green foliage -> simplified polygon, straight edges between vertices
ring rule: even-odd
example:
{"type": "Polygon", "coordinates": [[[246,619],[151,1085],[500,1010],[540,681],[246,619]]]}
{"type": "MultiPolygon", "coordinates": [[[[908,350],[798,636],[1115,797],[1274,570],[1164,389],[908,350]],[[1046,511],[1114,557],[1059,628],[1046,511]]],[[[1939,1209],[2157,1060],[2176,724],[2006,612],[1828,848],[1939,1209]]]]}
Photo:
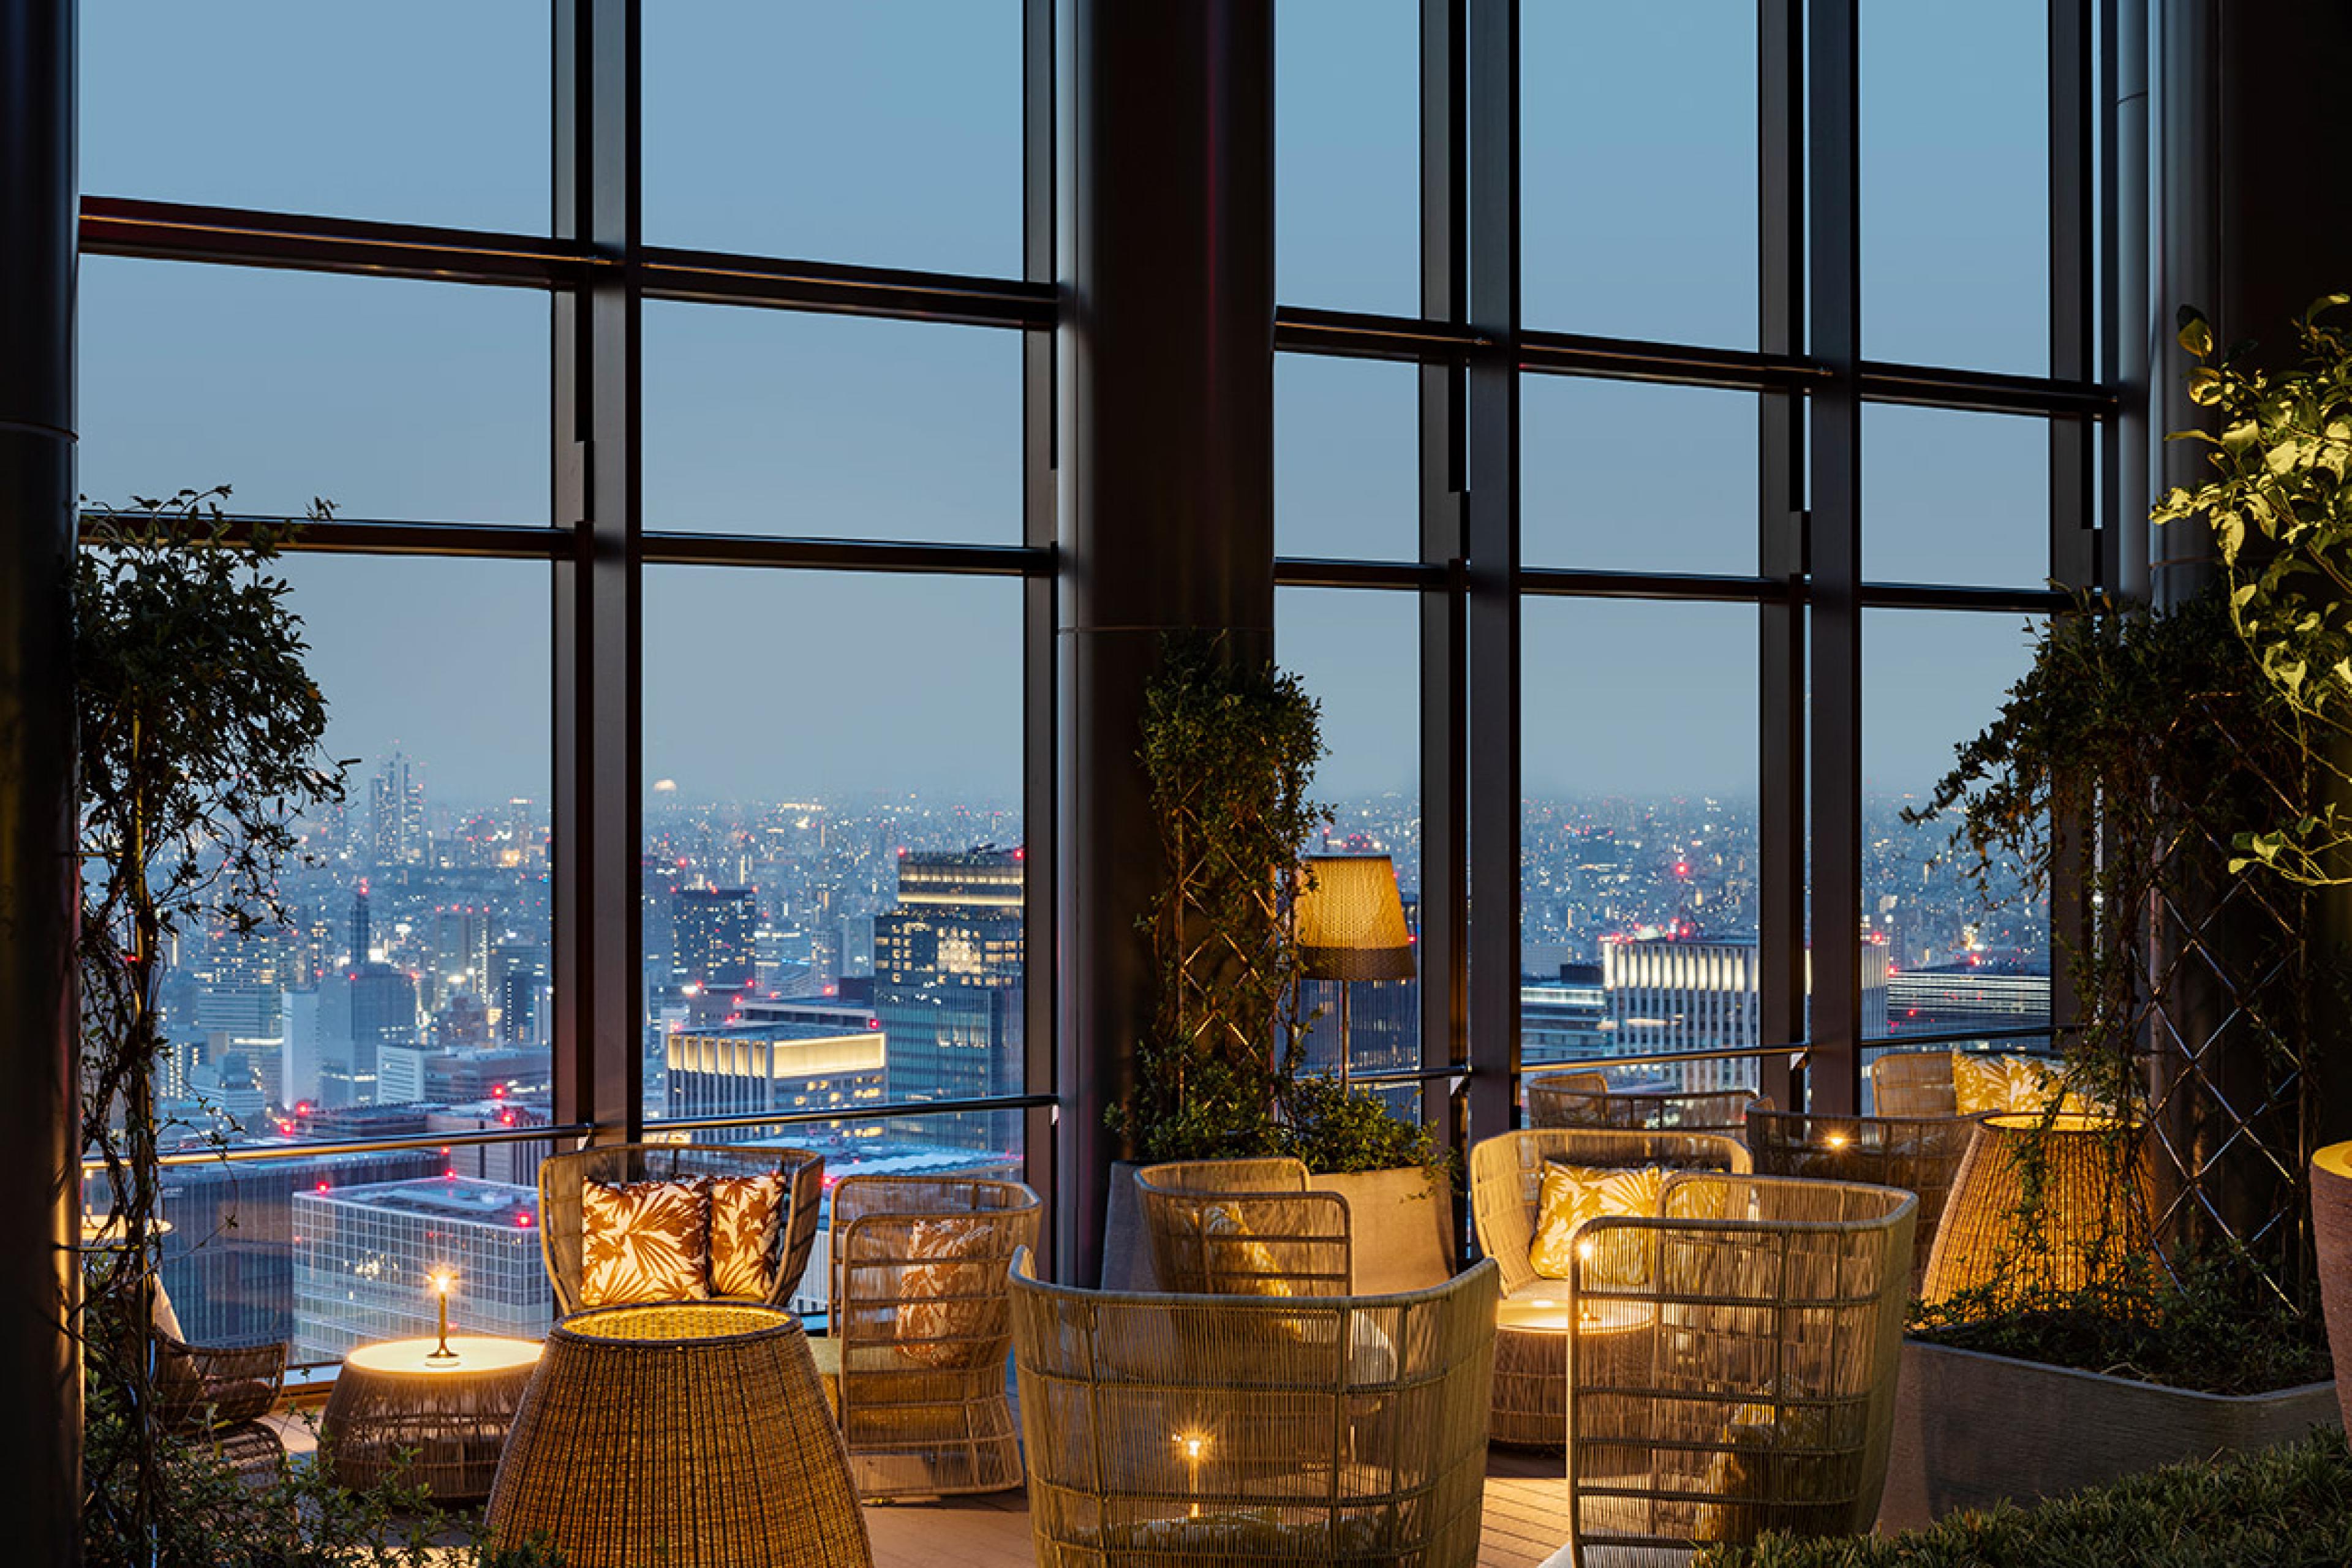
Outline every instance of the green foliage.
{"type": "Polygon", "coordinates": [[[1166,638],[1160,668],[1147,690],[1142,760],[1158,823],[1164,880],[1151,910],[1138,921],[1151,936],[1159,980],[1155,1016],[1138,1050],[1135,1087],[1108,1120],[1147,1161],[1295,1154],[1317,1171],[1365,1170],[1415,1163],[1441,1169],[1442,1160],[1419,1125],[1396,1120],[1373,1095],[1349,1096],[1298,1072],[1308,1016],[1301,1009],[1295,900],[1306,874],[1305,847],[1331,820],[1329,809],[1307,798],[1315,766],[1323,754],[1318,706],[1294,675],[1237,658],[1225,638],[1195,634],[1166,638]]]}
{"type": "Polygon", "coordinates": [[[2168,1275],[2147,1257],[2137,1258],[2097,1285],[2073,1291],[1989,1289],[1913,1309],[1912,1333],[1950,1346],[2219,1394],[2263,1394],[2333,1376],[2324,1325],[2315,1313],[2285,1311],[2268,1280],[2245,1254],[2217,1251],[2176,1263],[2168,1275]]]}
{"type": "MultiPolygon", "coordinates": [[[[94,1255],[86,1280],[89,1321],[132,1327],[81,1336],[95,1423],[85,1462],[85,1533],[91,1542],[121,1544],[135,1561],[140,1541],[173,1542],[194,1512],[218,1506],[217,1468],[156,1429],[146,1334],[156,1282],[155,1211],[159,1132],[152,1083],[164,1044],[154,996],[163,958],[177,934],[198,927],[243,934],[283,922],[276,879],[299,846],[296,826],[304,811],[342,799],[341,766],[322,757],[326,703],[303,667],[308,647],[285,581],[268,570],[291,524],[234,533],[223,514],[226,488],[89,512],[76,574],[75,670],[80,787],[82,1146],[103,1163],[97,1194],[121,1244],[94,1255]]],[[[294,1553],[295,1515],[280,1512],[277,1545],[294,1553]]],[[[244,1561],[277,1561],[258,1535],[244,1561]]]]}
{"type": "Polygon", "coordinates": [[[1927,1527],[1894,1535],[1803,1540],[1769,1534],[1752,1544],[1706,1546],[1693,1559],[1693,1568],[2337,1568],[2352,1560],[2352,1456],[2340,1431],[2323,1428],[2296,1442],[2251,1454],[2161,1468],[2025,1510],[2011,1508],[1957,1513],[1927,1527]]]}
{"type": "Polygon", "coordinates": [[[2352,881],[2352,339],[2328,321],[2352,296],[2333,293],[2312,303],[2294,326],[2298,358],[2283,368],[2259,368],[2239,353],[2216,359],[2210,327],[2193,311],[2183,310],[2179,342],[2200,363],[2188,378],[2191,400],[2213,411],[2219,432],[2189,429],[2168,438],[2206,444],[2213,476],[2200,486],[2171,489],[2152,510],[2158,523],[2201,522],[2210,530],[2223,567],[2228,616],[2291,727],[2301,751],[2325,775],[2318,797],[2275,801],[2262,820],[2237,833],[2231,870],[2258,866],[2304,886],[2329,886],[2352,881]]]}
{"type": "Polygon", "coordinates": [[[1452,1177],[1454,1164],[1452,1152],[1442,1147],[1423,1124],[1397,1117],[1381,1097],[1369,1089],[1348,1089],[1328,1078],[1298,1078],[1291,1084],[1277,1150],[1301,1160],[1312,1172],[1339,1173],[1421,1166],[1434,1176],[1452,1177]]]}

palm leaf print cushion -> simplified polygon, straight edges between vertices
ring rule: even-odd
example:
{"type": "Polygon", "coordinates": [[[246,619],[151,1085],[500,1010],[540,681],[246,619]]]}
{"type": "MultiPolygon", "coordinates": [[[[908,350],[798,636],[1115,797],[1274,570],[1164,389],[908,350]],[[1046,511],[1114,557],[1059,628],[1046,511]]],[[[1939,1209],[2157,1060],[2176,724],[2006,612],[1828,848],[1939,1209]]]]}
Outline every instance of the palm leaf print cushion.
{"type": "Polygon", "coordinates": [[[583,1260],[581,1297],[584,1307],[705,1299],[710,1294],[708,1284],[709,1206],[703,1178],[689,1181],[612,1184],[590,1181],[583,1185],[583,1260]]]}
{"type": "Polygon", "coordinates": [[[712,1296],[768,1300],[774,1286],[782,1234],[785,1187],[782,1176],[772,1173],[757,1176],[712,1178],[709,1182],[709,1275],[712,1296]]]}

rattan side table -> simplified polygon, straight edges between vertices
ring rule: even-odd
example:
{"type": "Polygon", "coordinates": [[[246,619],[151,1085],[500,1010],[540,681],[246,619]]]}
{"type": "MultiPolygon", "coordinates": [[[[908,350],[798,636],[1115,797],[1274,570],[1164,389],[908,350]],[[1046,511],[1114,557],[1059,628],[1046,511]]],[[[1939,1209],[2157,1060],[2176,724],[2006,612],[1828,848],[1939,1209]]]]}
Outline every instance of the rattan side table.
{"type": "Polygon", "coordinates": [[[494,1541],[517,1544],[543,1534],[572,1568],[871,1568],[870,1545],[842,1436],[827,1405],[798,1318],[772,1306],[727,1300],[592,1309],[559,1321],[518,1412],[485,1516],[494,1541]]]}
{"type": "MultiPolygon", "coordinates": [[[[1507,1446],[1561,1450],[1566,1446],[1570,1329],[1565,1297],[1549,1299],[1529,1298],[1504,1301],[1498,1308],[1488,1441],[1507,1446]]],[[[1587,1337],[1618,1335],[1652,1326],[1655,1314],[1640,1303],[1605,1302],[1586,1310],[1576,1331],[1587,1337]]]]}
{"type": "Polygon", "coordinates": [[[447,1342],[455,1361],[431,1361],[436,1341],[426,1337],[360,1345],[347,1355],[321,1421],[322,1443],[336,1480],[355,1489],[373,1486],[394,1472],[399,1453],[411,1449],[415,1457],[403,1474],[407,1484],[425,1486],[435,1501],[478,1501],[488,1496],[509,1426],[541,1352],[538,1342],[487,1336],[452,1335],[447,1342]]]}

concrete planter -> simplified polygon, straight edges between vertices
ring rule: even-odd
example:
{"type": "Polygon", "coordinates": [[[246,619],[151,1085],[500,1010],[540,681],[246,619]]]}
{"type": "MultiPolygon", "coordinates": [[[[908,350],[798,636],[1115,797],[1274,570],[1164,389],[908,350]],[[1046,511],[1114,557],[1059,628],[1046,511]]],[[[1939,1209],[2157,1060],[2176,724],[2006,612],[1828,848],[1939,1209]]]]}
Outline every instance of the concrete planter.
{"type": "MultiPolygon", "coordinates": [[[[1454,1271],[1449,1186],[1415,1166],[1374,1172],[1310,1176],[1312,1188],[1339,1193],[1349,1203],[1356,1293],[1382,1294],[1422,1289],[1444,1282],[1454,1271]]],[[[1139,1192],[1132,1178],[1138,1165],[1122,1162],[1114,1165],[1107,1216],[1101,1289],[1113,1291],[1149,1291],[1160,1289],[1139,1192]]]]}
{"type": "Polygon", "coordinates": [[[2336,1384],[2347,1425],[2352,1426],[2352,1384],[2347,1384],[2343,1363],[2352,1357],[2352,1143],[2337,1143],[2323,1148],[2314,1156],[2310,1173],[2315,1243],[2326,1325],[2337,1375],[2336,1384]]]}
{"type": "Polygon", "coordinates": [[[2231,1450],[2257,1449],[2300,1436],[2315,1425],[2340,1425],[2335,1383],[2319,1383],[2261,1394],[2229,1396],[2173,1389],[2131,1380],[1906,1340],[1904,1346],[1889,1472],[1876,1524],[1884,1531],[1916,1527],[1955,1510],[1987,1507],[2004,1499],[2024,1505],[2160,1465],[2231,1450]]]}

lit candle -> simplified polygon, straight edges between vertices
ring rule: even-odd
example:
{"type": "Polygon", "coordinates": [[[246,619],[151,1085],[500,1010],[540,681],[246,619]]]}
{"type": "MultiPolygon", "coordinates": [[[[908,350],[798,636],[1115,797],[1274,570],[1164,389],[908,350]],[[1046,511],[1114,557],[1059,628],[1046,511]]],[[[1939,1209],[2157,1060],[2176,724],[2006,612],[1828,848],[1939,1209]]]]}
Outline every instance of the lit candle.
{"type": "Polygon", "coordinates": [[[445,1267],[432,1270],[429,1278],[437,1298],[437,1345],[426,1359],[435,1362],[452,1362],[458,1359],[448,1344],[448,1298],[457,1278],[455,1271],[445,1267]]]}
{"type": "Polygon", "coordinates": [[[1175,1440],[1183,1450],[1187,1461],[1189,1477],[1189,1489],[1195,1495],[1190,1508],[1190,1517],[1200,1517],[1200,1505],[1197,1498],[1199,1468],[1207,1443],[1206,1437],[1198,1434],[1178,1434],[1175,1440]]]}

